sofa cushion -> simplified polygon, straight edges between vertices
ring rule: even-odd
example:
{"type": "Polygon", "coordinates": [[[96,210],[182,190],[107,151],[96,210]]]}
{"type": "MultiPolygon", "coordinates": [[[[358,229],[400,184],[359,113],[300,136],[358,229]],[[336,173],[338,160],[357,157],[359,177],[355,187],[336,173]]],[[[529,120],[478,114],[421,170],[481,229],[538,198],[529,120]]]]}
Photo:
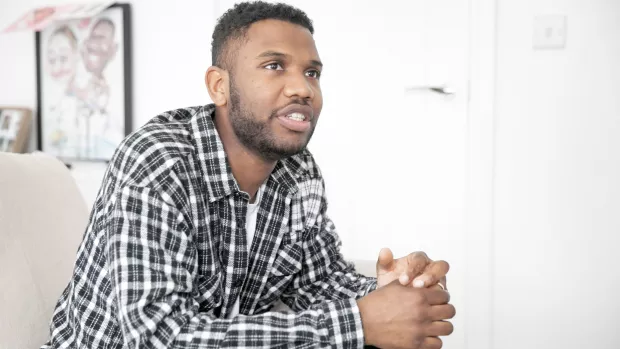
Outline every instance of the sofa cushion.
{"type": "Polygon", "coordinates": [[[63,163],[49,156],[41,155],[0,153],[0,284],[2,288],[0,299],[0,348],[37,348],[47,340],[49,323],[57,300],[70,278],[78,246],[87,223],[88,215],[87,207],[69,171],[63,163]]]}

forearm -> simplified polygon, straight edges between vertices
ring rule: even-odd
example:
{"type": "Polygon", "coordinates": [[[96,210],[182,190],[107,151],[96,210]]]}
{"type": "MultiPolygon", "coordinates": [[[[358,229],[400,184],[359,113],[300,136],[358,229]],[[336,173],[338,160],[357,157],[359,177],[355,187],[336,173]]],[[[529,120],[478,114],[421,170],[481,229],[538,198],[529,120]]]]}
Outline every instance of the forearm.
{"type": "Polygon", "coordinates": [[[331,291],[339,294],[348,295],[358,299],[377,289],[377,282],[375,277],[367,277],[358,273],[352,267],[348,267],[343,269],[334,271],[326,280],[330,287],[331,291]]]}
{"type": "Polygon", "coordinates": [[[376,278],[366,277],[360,274],[356,273],[352,265],[343,259],[333,258],[330,262],[313,269],[312,272],[302,272],[281,296],[283,301],[294,311],[300,311],[311,308],[313,305],[328,301],[344,300],[346,299],[357,300],[365,296],[376,289],[377,285],[376,278]]]}
{"type": "Polygon", "coordinates": [[[320,229],[316,229],[310,234],[311,238],[303,243],[305,261],[304,268],[291,286],[291,291],[302,296],[310,301],[303,309],[312,304],[325,300],[344,299],[348,298],[359,299],[376,289],[376,278],[368,277],[356,272],[353,264],[345,260],[340,251],[341,243],[333,228],[331,221],[327,220],[326,224],[320,229]]]}
{"type": "MultiPolygon", "coordinates": [[[[238,347],[255,348],[288,347],[298,346],[320,348],[361,348],[364,342],[363,331],[359,309],[354,299],[325,302],[318,304],[305,311],[296,314],[276,313],[268,313],[252,316],[240,315],[232,319],[216,319],[205,313],[195,313],[191,311],[176,312],[164,315],[166,307],[140,309],[140,314],[149,313],[153,317],[139,324],[128,324],[124,325],[125,341],[131,348],[234,348],[238,347]]],[[[126,320],[137,317],[129,315],[126,320]]]]}

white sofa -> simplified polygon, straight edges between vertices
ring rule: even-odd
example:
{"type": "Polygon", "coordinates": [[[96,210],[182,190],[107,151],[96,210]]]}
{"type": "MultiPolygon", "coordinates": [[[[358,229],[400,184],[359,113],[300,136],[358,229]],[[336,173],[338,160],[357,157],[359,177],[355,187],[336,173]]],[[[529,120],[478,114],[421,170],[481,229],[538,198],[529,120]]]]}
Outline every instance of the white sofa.
{"type": "Polygon", "coordinates": [[[0,349],[37,348],[46,341],[52,313],[57,300],[70,277],[78,246],[88,219],[87,207],[69,171],[59,160],[43,155],[24,155],[0,153],[0,344],[0,349]]]}
{"type": "MultiPolygon", "coordinates": [[[[88,208],[69,170],[60,161],[45,155],[14,154],[0,153],[0,349],[37,348],[47,340],[49,323],[57,300],[70,278],[78,247],[88,220],[88,208]]],[[[356,260],[357,270],[366,275],[375,275],[374,262],[356,260]]]]}

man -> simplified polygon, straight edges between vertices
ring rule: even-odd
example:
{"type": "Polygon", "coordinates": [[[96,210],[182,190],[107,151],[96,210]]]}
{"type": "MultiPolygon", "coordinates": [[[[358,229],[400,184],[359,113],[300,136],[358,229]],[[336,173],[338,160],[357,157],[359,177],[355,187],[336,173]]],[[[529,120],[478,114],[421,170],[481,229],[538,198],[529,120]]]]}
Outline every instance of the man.
{"type": "MultiPolygon", "coordinates": [[[[93,24],[88,36],[84,40],[80,50],[86,73],[74,92],[80,101],[76,123],[76,132],[79,136],[79,143],[77,147],[77,157],[109,158],[115,149],[102,146],[109,135],[117,134],[118,125],[111,125],[112,119],[109,115],[107,109],[111,94],[110,87],[104,74],[104,70],[114,58],[118,50],[118,45],[115,41],[115,25],[110,19],[100,18],[93,24]]],[[[116,144],[121,141],[119,138],[116,144]]]]}
{"type": "Polygon", "coordinates": [[[93,25],[89,35],[84,41],[81,50],[82,59],[87,72],[89,73],[89,78],[86,85],[83,90],[79,91],[79,97],[89,104],[93,111],[105,112],[110,93],[109,86],[103,73],[106,67],[115,56],[118,49],[118,44],[114,41],[115,33],[115,26],[113,22],[106,18],[101,18],[93,25]]]}
{"type": "Polygon", "coordinates": [[[322,176],[307,147],[323,105],[319,82],[322,65],[314,43],[312,23],[303,12],[284,4],[240,3],[220,18],[213,35],[213,66],[207,70],[205,80],[213,105],[175,110],[157,116],[121,144],[110,165],[79,251],[73,279],[61,297],[53,318],[49,347],[166,348],[256,347],[323,347],[358,348],[367,345],[395,348],[440,348],[440,336],[451,334],[452,325],[445,320],[455,315],[447,292],[435,284],[448,272],[447,262],[432,262],[421,252],[396,260],[387,249],[382,250],[377,265],[378,279],[361,276],[340,256],[340,242],[328,215],[322,176]],[[273,310],[279,300],[292,309],[290,313],[273,310]]]}

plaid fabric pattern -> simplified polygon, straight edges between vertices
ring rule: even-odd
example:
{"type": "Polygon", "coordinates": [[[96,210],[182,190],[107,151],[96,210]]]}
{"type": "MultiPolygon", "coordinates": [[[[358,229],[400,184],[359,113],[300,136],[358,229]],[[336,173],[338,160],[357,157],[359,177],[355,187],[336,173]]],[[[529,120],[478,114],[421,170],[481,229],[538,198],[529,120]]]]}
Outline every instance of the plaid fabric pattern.
{"type": "Polygon", "coordinates": [[[311,347],[362,348],[364,340],[360,314],[355,300],[376,289],[376,279],[360,276],[340,255],[340,243],[333,224],[328,217],[323,180],[311,154],[307,151],[279,162],[267,181],[258,211],[256,234],[251,246],[246,245],[245,219],[249,196],[240,190],[233,176],[213,121],[215,109],[212,105],[175,110],[161,114],[122,142],[108,167],[77,256],[73,277],[59,299],[52,319],[49,342],[42,348],[114,348],[311,347]],[[293,309],[294,313],[269,312],[278,299],[293,309]],[[226,319],[240,295],[240,315],[226,319]]]}

